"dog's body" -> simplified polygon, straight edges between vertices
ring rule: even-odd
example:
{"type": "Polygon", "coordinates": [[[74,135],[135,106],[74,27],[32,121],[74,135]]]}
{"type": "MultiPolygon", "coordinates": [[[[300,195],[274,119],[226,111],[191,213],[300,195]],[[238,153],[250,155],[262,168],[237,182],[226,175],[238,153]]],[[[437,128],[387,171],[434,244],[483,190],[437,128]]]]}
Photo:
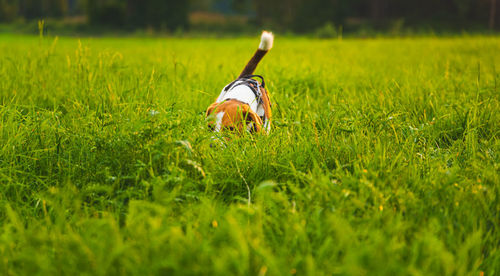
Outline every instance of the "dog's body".
{"type": "Polygon", "coordinates": [[[260,76],[256,75],[252,75],[260,61],[264,56],[272,47],[274,38],[272,34],[264,31],[261,37],[261,42],[257,50],[237,79],[224,87],[216,101],[207,108],[206,117],[212,116],[213,120],[209,121],[209,125],[213,131],[219,132],[227,130],[235,130],[241,133],[244,131],[269,132],[272,114],[271,113],[271,105],[268,92],[265,87],[264,79],[260,76]],[[254,79],[256,77],[261,78],[261,82],[254,79]]]}

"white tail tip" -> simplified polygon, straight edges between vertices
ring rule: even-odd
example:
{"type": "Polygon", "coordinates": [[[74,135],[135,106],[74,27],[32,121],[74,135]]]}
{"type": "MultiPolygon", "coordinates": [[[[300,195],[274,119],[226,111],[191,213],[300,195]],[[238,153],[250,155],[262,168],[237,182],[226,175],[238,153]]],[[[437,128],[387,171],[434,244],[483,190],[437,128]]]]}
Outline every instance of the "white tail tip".
{"type": "Polygon", "coordinates": [[[273,36],[272,32],[263,31],[261,37],[261,41],[259,47],[259,49],[267,51],[271,49],[273,45],[274,36],[273,36]]]}

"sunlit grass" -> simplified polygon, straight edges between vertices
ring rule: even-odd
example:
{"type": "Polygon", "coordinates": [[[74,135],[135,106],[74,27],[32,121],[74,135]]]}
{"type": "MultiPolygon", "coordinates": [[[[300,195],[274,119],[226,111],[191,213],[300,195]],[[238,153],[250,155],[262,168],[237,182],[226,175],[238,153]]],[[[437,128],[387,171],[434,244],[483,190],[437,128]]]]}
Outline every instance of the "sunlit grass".
{"type": "Polygon", "coordinates": [[[214,146],[204,118],[204,110],[216,97],[222,87],[236,77],[257,46],[259,39],[81,39],[24,37],[1,35],[0,40],[0,267],[1,274],[202,274],[393,275],[409,274],[416,275],[494,275],[500,273],[499,188],[500,115],[499,90],[500,39],[492,37],[436,38],[360,40],[317,40],[276,38],[275,46],[256,71],[264,76],[273,102],[274,125],[271,134],[234,139],[224,147],[214,146]]]}

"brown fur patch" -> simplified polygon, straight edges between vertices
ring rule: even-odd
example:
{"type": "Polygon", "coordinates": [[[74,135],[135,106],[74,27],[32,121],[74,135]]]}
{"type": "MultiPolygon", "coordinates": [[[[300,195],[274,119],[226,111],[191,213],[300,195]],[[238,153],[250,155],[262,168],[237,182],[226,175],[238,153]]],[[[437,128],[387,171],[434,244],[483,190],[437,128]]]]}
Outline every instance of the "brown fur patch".
{"type": "Polygon", "coordinates": [[[243,70],[240,74],[238,78],[244,77],[245,76],[252,75],[256,68],[258,64],[266,54],[268,51],[269,50],[265,50],[257,49],[257,50],[252,57],[243,70]]]}
{"type": "MultiPolygon", "coordinates": [[[[227,130],[235,130],[241,133],[246,130],[248,123],[253,123],[254,129],[255,131],[260,132],[262,128],[263,123],[261,119],[256,113],[252,111],[248,105],[239,101],[235,100],[228,100],[221,103],[214,103],[208,107],[206,114],[207,117],[212,114],[214,115],[221,112],[224,112],[224,115],[222,119],[221,128],[222,131],[227,130]]],[[[209,126],[213,129],[215,122],[211,121],[212,122],[208,122],[209,126]]]]}
{"type": "Polygon", "coordinates": [[[267,89],[260,87],[261,92],[262,96],[263,106],[265,114],[265,116],[270,122],[272,117],[271,107],[271,103],[267,89]]]}

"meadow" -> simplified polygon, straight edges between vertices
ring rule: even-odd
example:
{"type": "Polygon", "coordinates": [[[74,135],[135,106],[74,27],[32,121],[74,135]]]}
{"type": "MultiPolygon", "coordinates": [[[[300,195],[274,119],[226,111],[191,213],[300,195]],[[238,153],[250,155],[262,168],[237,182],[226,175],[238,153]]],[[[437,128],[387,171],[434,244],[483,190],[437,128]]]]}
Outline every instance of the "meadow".
{"type": "Polygon", "coordinates": [[[273,128],[269,135],[235,137],[224,146],[214,145],[204,117],[205,108],[215,99],[222,87],[235,78],[258,46],[259,36],[251,38],[67,38],[0,35],[0,274],[5,275],[177,275],[500,275],[500,67],[500,37],[477,36],[324,40],[276,37],[275,45],[255,72],[264,75],[273,103],[273,128]]]}

